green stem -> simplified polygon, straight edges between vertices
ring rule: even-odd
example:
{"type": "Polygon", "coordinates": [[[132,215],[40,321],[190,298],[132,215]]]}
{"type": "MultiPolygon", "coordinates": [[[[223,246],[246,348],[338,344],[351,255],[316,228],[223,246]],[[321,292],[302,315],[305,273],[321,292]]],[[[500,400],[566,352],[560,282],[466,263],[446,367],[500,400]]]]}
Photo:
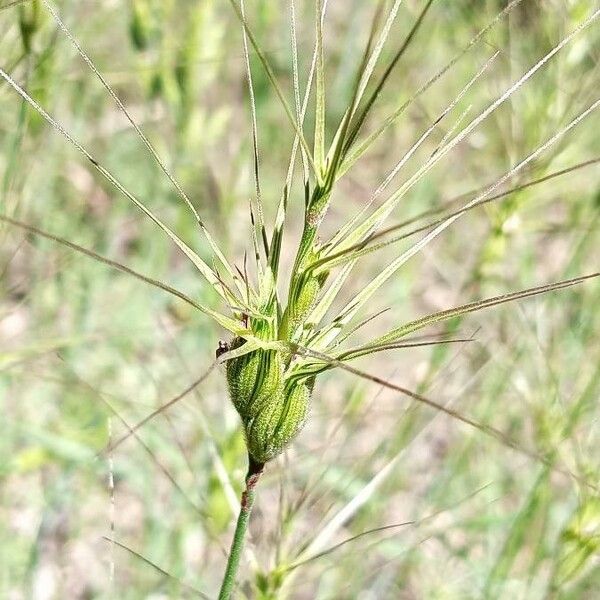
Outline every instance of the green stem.
{"type": "Polygon", "coordinates": [[[246,486],[241,498],[241,504],[235,531],[230,550],[226,569],[224,575],[219,596],[219,600],[230,600],[235,585],[237,573],[239,566],[245,537],[251,512],[255,498],[255,489],[264,468],[264,464],[258,463],[249,456],[249,467],[245,482],[246,486]]]}

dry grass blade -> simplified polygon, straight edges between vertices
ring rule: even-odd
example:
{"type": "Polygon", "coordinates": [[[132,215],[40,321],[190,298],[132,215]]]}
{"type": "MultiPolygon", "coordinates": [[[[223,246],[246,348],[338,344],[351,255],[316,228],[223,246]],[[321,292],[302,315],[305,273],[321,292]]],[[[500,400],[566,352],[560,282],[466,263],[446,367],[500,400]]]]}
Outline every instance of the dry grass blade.
{"type": "Polygon", "coordinates": [[[25,3],[35,1],[33,0],[14,0],[11,2],[7,2],[9,3],[0,6],[0,11],[6,10],[17,6],[25,3]]]}
{"type": "MultiPolygon", "coordinates": [[[[423,8],[404,41],[385,71],[381,77],[374,91],[368,99],[364,108],[353,125],[349,133],[344,150],[344,154],[346,154],[358,135],[369,113],[380,94],[393,71],[413,40],[420,28],[434,0],[428,0],[423,8]]],[[[398,8],[394,6],[391,14],[395,16],[394,10],[398,8]]]]}
{"type": "Polygon", "coordinates": [[[105,536],[101,538],[110,543],[115,545],[124,550],[151,567],[164,577],[174,581],[189,592],[194,594],[206,600],[210,600],[210,597],[194,587],[182,581],[159,566],[146,557],[118,541],[105,536]]]}
{"type": "Polygon", "coordinates": [[[179,248],[190,260],[225,301],[235,306],[239,304],[243,305],[231,291],[223,287],[222,282],[217,274],[184,242],[142,202],[130,192],[78,142],[69,132],[35,101],[10,75],[0,68],[0,76],[25,100],[57,131],[77,150],[81,153],[105,179],[134,204],[156,224],[179,248]]]}
{"type": "MultiPolygon", "coordinates": [[[[251,119],[251,126],[253,146],[254,173],[255,187],[255,211],[256,215],[255,230],[257,239],[261,239],[266,256],[269,256],[269,244],[267,238],[265,227],[260,180],[260,160],[258,136],[258,129],[256,111],[256,104],[253,80],[248,47],[248,43],[246,29],[242,26],[242,36],[243,42],[244,58],[250,103],[251,119]]],[[[240,7],[243,18],[245,19],[245,8],[244,1],[240,0],[240,7]]],[[[261,265],[259,261],[257,267],[259,271],[259,281],[261,278],[261,265]]]]}
{"type": "Polygon", "coordinates": [[[458,63],[462,57],[466,54],[483,39],[486,34],[491,30],[503,19],[515,9],[523,0],[512,0],[495,18],[482,29],[441,69],[424,84],[405,102],[392,114],[386,118],[381,126],[379,127],[354,149],[345,159],[340,169],[339,175],[340,177],[350,169],[356,162],[375,142],[405,111],[411,104],[421,96],[458,63]]]}
{"type": "MultiPolygon", "coordinates": [[[[497,51],[492,55],[431,124],[405,154],[371,196],[369,200],[361,211],[336,233],[335,235],[324,247],[326,251],[330,248],[334,249],[346,239],[357,226],[366,216],[370,208],[386,189],[410,159],[437,128],[443,121],[453,110],[472,87],[483,75],[488,69],[499,54],[497,51]]],[[[335,253],[330,258],[342,255],[349,250],[349,248],[335,253]]],[[[357,246],[351,246],[352,249],[357,246]]]]}
{"type": "Polygon", "coordinates": [[[413,526],[417,524],[417,521],[406,521],[401,523],[391,524],[371,529],[352,536],[320,552],[303,559],[294,562],[282,570],[289,572],[324,557],[353,542],[365,537],[379,533],[386,532],[409,526],[413,526]]]}
{"type": "Polygon", "coordinates": [[[390,475],[400,459],[400,454],[396,454],[393,458],[386,463],[383,467],[379,468],[374,476],[333,516],[319,532],[307,547],[303,549],[297,559],[297,561],[301,561],[305,558],[321,553],[340,528],[355,514],[364,506],[368,503],[382,484],[390,475]]]}
{"type": "Polygon", "coordinates": [[[325,160],[325,77],[323,38],[323,27],[324,9],[322,0],[316,0],[315,5],[315,26],[317,61],[316,66],[316,94],[315,117],[314,152],[314,159],[318,169],[319,177],[320,182],[322,180],[326,169],[325,160]]]}
{"type": "Polygon", "coordinates": [[[153,450],[143,440],[136,432],[132,431],[130,426],[127,421],[113,405],[106,399],[101,391],[97,390],[80,376],[73,368],[69,367],[69,372],[74,379],[76,384],[83,387],[102,403],[115,416],[119,419],[126,429],[128,429],[150,458],[153,464],[157,467],[194,512],[201,516],[205,514],[201,508],[194,502],[175,478],[158,458],[153,450]]]}
{"type": "MultiPolygon", "coordinates": [[[[388,38],[391,28],[395,21],[401,4],[403,0],[395,0],[393,5],[387,17],[379,37],[375,45],[363,72],[360,83],[357,95],[357,107],[361,101],[378,61],[384,46],[388,38]]],[[[380,1],[380,6],[384,3],[380,1]]]]}
{"type": "Polygon", "coordinates": [[[146,443],[111,404],[98,393],[98,396],[102,402],[120,421],[141,446],[148,455],[152,461],[169,481],[181,496],[196,513],[201,516],[205,516],[204,512],[190,497],[181,486],[177,480],[162,463],[151,448],[146,443]]]}
{"type": "Polygon", "coordinates": [[[296,345],[294,349],[300,355],[321,360],[361,378],[386,388],[400,393],[410,398],[476,430],[495,440],[506,447],[519,453],[544,465],[553,471],[564,476],[575,480],[582,485],[594,491],[600,490],[596,484],[591,482],[586,478],[563,468],[555,466],[552,460],[535,451],[524,447],[499,430],[490,425],[479,422],[455,410],[408,389],[388,381],[380,377],[358,369],[329,355],[296,345]]]}
{"type": "Polygon", "coordinates": [[[174,187],[177,193],[191,211],[209,243],[213,251],[234,281],[238,282],[232,269],[216,242],[206,228],[197,210],[184,190],[169,170],[148,138],[137,124],[123,103],[87,54],[61,19],[55,7],[47,0],[41,0],[56,22],[61,30],[68,38],[80,56],[105,88],[119,109],[127,119],[155,161],[174,187]]]}
{"type": "Polygon", "coordinates": [[[240,7],[235,0],[229,0],[229,1],[242,25],[256,53],[262,64],[266,74],[274,89],[283,107],[287,117],[290,123],[294,129],[312,167],[315,173],[318,173],[314,160],[303,133],[301,123],[297,122],[289,105],[278,83],[272,68],[263,50],[249,26],[241,11],[240,7]]]}
{"type": "MultiPolygon", "coordinates": [[[[446,219],[418,242],[403,253],[384,269],[350,302],[343,308],[340,314],[331,325],[324,329],[320,337],[320,343],[329,345],[338,335],[360,309],[385,282],[402,266],[457,220],[465,213],[462,212],[446,219]]],[[[511,169],[484,192],[462,208],[470,208],[486,198],[507,181],[526,167],[600,106],[600,98],[568,124],[511,169]]],[[[371,231],[375,229],[389,213],[395,204],[422,176],[418,173],[401,188],[396,197],[392,196],[364,225],[358,228],[362,235],[370,235],[371,231]]],[[[497,106],[501,103],[499,99],[490,106],[480,117],[490,112],[493,106],[497,106]]],[[[600,14],[600,9],[584,23],[589,23],[600,14]]],[[[523,81],[534,72],[535,67],[519,80],[523,81]]],[[[423,167],[423,173],[428,172],[428,163],[423,167]]],[[[576,31],[580,31],[586,25],[582,24],[576,31]]],[[[455,140],[463,139],[461,134],[455,138],[455,140]]],[[[549,55],[537,63],[539,66],[549,55]]],[[[341,262],[346,262],[348,258],[342,257],[341,262]]],[[[507,97],[511,94],[505,93],[502,97],[507,97]]],[[[517,83],[510,88],[516,89],[517,83]]],[[[550,54],[558,49],[559,44],[550,54]]],[[[454,146],[453,141],[448,146],[454,146]]],[[[471,130],[469,126],[465,131],[471,130]]],[[[350,260],[355,260],[351,255],[350,260]]],[[[443,149],[440,154],[445,153],[443,149]]]]}
{"type": "Polygon", "coordinates": [[[240,326],[238,322],[196,302],[184,293],[168,285],[140,273],[127,266],[99,254],[63,238],[56,236],[37,227],[0,214],[0,222],[4,222],[35,235],[57,243],[86,256],[94,260],[133,277],[147,284],[166,292],[190,305],[205,314],[212,317],[224,327],[234,333],[240,331],[240,326]]]}
{"type": "Polygon", "coordinates": [[[470,303],[435,313],[401,326],[378,338],[363,348],[376,347],[380,344],[388,344],[428,326],[462,315],[514,301],[539,295],[575,286],[600,276],[600,272],[527,289],[470,303]]]}
{"type": "MultiPolygon", "coordinates": [[[[557,171],[536,179],[521,184],[483,200],[467,209],[462,208],[447,214],[441,218],[414,229],[402,235],[387,241],[386,245],[400,241],[418,233],[429,230],[442,222],[446,219],[453,216],[507,197],[511,195],[549,181],[562,176],[600,163],[600,156],[557,171]]],[[[374,241],[401,229],[403,229],[418,221],[430,216],[446,212],[450,206],[456,202],[456,200],[450,200],[438,208],[425,211],[408,220],[398,224],[381,230],[370,237],[367,243],[371,244],[374,241]]],[[[361,250],[365,244],[358,244],[351,250],[361,250]]],[[[462,194],[458,199],[462,199],[466,196],[472,195],[478,192],[471,192],[467,194],[462,194]]]]}
{"type": "Polygon", "coordinates": [[[100,452],[98,456],[104,455],[112,452],[133,435],[141,428],[160,414],[166,411],[183,399],[203,383],[219,363],[215,360],[203,374],[185,389],[169,401],[164,404],[133,426],[127,426],[128,432],[124,435],[108,445],[100,452]]]}
{"type": "MultiPolygon", "coordinates": [[[[450,507],[439,510],[416,521],[408,521],[401,523],[387,525],[371,529],[350,537],[336,544],[325,550],[320,551],[307,557],[307,555],[311,549],[314,553],[317,548],[322,548],[335,534],[356,512],[347,512],[347,505],[338,512],[315,538],[308,547],[301,552],[295,561],[284,569],[286,571],[294,570],[308,563],[327,555],[345,545],[363,537],[407,526],[417,526],[427,521],[433,520],[440,515],[458,507],[470,500],[490,485],[488,484],[476,490],[454,504],[450,507]]],[[[374,477],[363,489],[367,488],[371,483],[380,474],[376,474],[374,477]]],[[[352,503],[354,499],[349,502],[352,503]]]]}

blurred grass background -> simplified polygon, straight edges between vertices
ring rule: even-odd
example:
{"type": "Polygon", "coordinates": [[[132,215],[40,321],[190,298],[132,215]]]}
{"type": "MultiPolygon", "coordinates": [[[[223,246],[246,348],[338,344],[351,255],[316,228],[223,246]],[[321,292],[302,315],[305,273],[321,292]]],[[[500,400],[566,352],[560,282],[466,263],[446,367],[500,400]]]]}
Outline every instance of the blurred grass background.
{"type": "MultiPolygon", "coordinates": [[[[142,418],[186,388],[211,365],[221,332],[188,308],[157,290],[52,243],[2,224],[0,234],[0,597],[10,599],[179,598],[216,595],[232,530],[231,485],[237,498],[245,469],[244,442],[221,375],[215,370],[200,387],[148,424],[108,457],[97,453],[142,418]],[[111,522],[119,545],[110,547],[111,522]]],[[[268,469],[251,526],[253,561],[246,561],[240,597],[323,599],[597,598],[600,587],[600,502],[597,492],[429,409],[337,370],[316,389],[310,422],[286,456],[268,469]],[[327,524],[346,509],[321,551],[368,530],[412,522],[365,535],[289,572],[284,567],[329,531],[327,524]]],[[[251,135],[240,28],[227,2],[178,0],[64,1],[57,4],[64,20],[171,167],[221,245],[241,268],[249,244],[248,200],[253,193],[251,135]]],[[[422,393],[499,429],[577,475],[597,483],[600,464],[600,286],[591,284],[471,315],[443,329],[476,338],[467,345],[404,350],[359,362],[362,368],[422,393]]],[[[369,310],[390,309],[369,326],[370,334],[407,319],[467,301],[599,270],[600,169],[592,165],[470,212],[401,271],[369,310]]],[[[209,304],[217,300],[181,254],[138,210],[105,184],[73,149],[5,84],[0,88],[0,211],[109,256],[209,304]]],[[[40,2],[0,3],[0,65],[153,210],[209,258],[192,219],[127,122],[40,2]]],[[[398,223],[492,182],[597,99],[599,88],[600,26],[593,23],[418,186],[394,215],[398,223]]],[[[373,151],[342,180],[325,227],[333,232],[360,208],[392,167],[494,51],[501,51],[490,71],[461,101],[454,118],[469,107],[472,118],[597,7],[593,0],[524,0],[389,130],[373,151]]],[[[371,126],[392,112],[507,4],[498,0],[436,2],[375,112],[371,126]]],[[[374,1],[331,1],[326,26],[329,134],[340,117],[360,60],[374,1]]],[[[274,217],[294,136],[257,60],[253,60],[267,223],[274,217]]],[[[290,6],[285,2],[248,1],[248,16],[291,99],[290,6]]],[[[513,186],[600,156],[599,117],[593,115],[513,182],[513,186]]],[[[297,0],[298,36],[303,87],[314,45],[314,3],[297,0]]],[[[365,260],[345,293],[350,297],[410,240],[365,260]]],[[[424,3],[405,0],[385,53],[390,57],[424,3]]],[[[432,153],[452,123],[447,122],[408,165],[398,183],[432,153]]],[[[292,219],[301,215],[302,193],[299,184],[291,196],[292,219]]],[[[286,238],[285,265],[290,265],[295,236],[286,238]]]]}

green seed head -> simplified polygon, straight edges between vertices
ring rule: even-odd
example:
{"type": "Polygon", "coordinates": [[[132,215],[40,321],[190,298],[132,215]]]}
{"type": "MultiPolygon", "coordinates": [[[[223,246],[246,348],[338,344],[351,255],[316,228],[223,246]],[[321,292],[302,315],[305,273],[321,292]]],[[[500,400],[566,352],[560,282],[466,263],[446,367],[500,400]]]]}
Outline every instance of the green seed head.
{"type": "MultiPolygon", "coordinates": [[[[257,350],[226,362],[228,387],[232,401],[241,418],[244,427],[248,450],[253,459],[259,463],[266,463],[279,455],[301,430],[307,416],[312,387],[308,383],[285,381],[285,365],[281,352],[273,350],[257,350]]],[[[230,348],[235,349],[241,347],[245,342],[239,338],[235,338],[230,348]]]]}

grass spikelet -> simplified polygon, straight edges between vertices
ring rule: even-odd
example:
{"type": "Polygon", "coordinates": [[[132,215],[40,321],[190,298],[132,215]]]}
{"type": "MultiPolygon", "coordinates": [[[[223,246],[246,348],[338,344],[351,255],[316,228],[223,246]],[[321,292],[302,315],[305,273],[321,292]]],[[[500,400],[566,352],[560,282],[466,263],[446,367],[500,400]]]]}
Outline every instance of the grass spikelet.
{"type": "MultiPolygon", "coordinates": [[[[30,376],[45,381],[44,393],[64,399],[50,421],[80,410],[80,392],[94,404],[86,426],[93,441],[65,443],[60,434],[22,429],[28,418],[9,402],[19,421],[9,433],[15,448],[26,439],[36,447],[9,462],[27,474],[62,460],[68,475],[87,460],[110,458],[110,498],[116,508],[133,481],[158,501],[172,492],[173,520],[183,505],[196,529],[180,538],[175,521],[156,528],[153,550],[133,546],[148,536],[114,517],[109,542],[146,566],[178,597],[205,597],[223,560],[211,548],[220,549],[233,513],[237,517],[218,598],[360,597],[363,584],[378,598],[437,597],[451,579],[450,597],[465,597],[475,589],[486,597],[558,597],[565,590],[584,598],[586,581],[597,581],[598,465],[581,449],[592,447],[600,381],[595,340],[598,268],[591,256],[600,222],[598,193],[588,184],[599,162],[596,140],[589,140],[600,106],[593,63],[600,9],[575,1],[564,7],[566,27],[538,25],[544,8],[514,0],[466,19],[467,7],[428,0],[341,4],[292,0],[283,9],[239,0],[193,6],[177,1],[134,0],[125,16],[103,6],[107,16],[126,19],[116,38],[129,44],[120,56],[133,58],[137,88],[127,88],[117,70],[105,69],[106,47],[89,41],[73,7],[41,0],[0,5],[0,19],[12,18],[6,29],[11,61],[0,64],[1,94],[19,107],[19,126],[1,151],[1,280],[0,333],[10,334],[0,353],[0,389],[30,397],[26,387],[14,383],[32,363],[30,376]],[[246,543],[257,493],[279,478],[279,509],[260,512],[269,558],[246,543]],[[47,304],[53,304],[51,332],[70,318],[83,334],[12,343],[47,304]],[[57,38],[71,52],[54,95],[38,89],[40,66],[59,57],[57,38]],[[70,125],[66,97],[84,114],[97,106],[108,118],[89,130],[70,125]],[[160,485],[118,454],[130,439],[159,474],[160,485]],[[317,572],[335,553],[348,561],[318,585],[298,575],[317,572]],[[117,358],[111,362],[91,345],[110,343],[86,329],[102,318],[117,358]],[[218,372],[231,404],[215,403],[207,379],[218,372]],[[42,183],[29,176],[28,152],[43,165],[42,183]],[[558,90],[572,73],[583,73],[578,91],[558,90]],[[111,435],[107,443],[94,428],[108,415],[111,435]],[[447,577],[444,563],[461,565],[460,576],[447,577]],[[297,525],[300,511],[316,511],[309,524],[297,525]],[[122,280],[145,284],[140,299],[122,280]],[[225,93],[245,108],[221,107],[225,93]],[[119,370],[132,362],[140,366],[131,378],[119,370]],[[201,351],[212,361],[195,375],[201,351]],[[435,540],[443,551],[425,549],[423,540],[435,540]],[[161,134],[171,131],[172,147],[161,145],[161,134]],[[177,365],[177,375],[167,377],[167,359],[177,365]],[[97,309],[88,317],[87,287],[97,309]],[[191,411],[180,424],[174,406],[191,411]],[[552,493],[570,495],[554,508],[552,493]],[[421,576],[434,557],[435,576],[421,576]],[[362,550],[372,537],[375,559],[362,550]],[[512,458],[505,464],[495,458],[500,449],[512,458]],[[246,476],[238,470],[242,454],[247,458],[246,476]],[[124,428],[113,440],[112,419],[124,428]],[[163,551],[177,546],[185,559],[163,551]],[[31,117],[48,127],[31,129],[31,117]],[[170,438],[156,436],[159,423],[170,438]],[[444,30],[456,25],[456,40],[444,30]]],[[[119,591],[118,564],[110,582],[119,591]]]]}

